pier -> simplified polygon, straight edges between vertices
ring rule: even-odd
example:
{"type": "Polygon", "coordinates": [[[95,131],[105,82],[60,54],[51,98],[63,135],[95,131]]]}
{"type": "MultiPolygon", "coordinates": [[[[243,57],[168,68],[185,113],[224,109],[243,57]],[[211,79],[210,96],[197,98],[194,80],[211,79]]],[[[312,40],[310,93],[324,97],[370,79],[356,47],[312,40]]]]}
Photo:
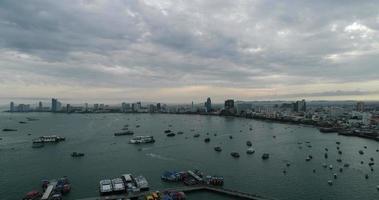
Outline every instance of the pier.
{"type": "MultiPolygon", "coordinates": [[[[275,200],[277,199],[268,198],[257,195],[239,191],[235,190],[228,189],[220,187],[216,187],[205,185],[200,185],[196,186],[185,186],[173,188],[167,188],[160,191],[171,191],[188,193],[195,192],[209,192],[216,193],[232,197],[235,199],[257,200],[275,200]]],[[[144,192],[141,192],[133,194],[114,195],[97,197],[85,198],[79,200],[118,200],[135,199],[142,198],[149,194],[153,192],[154,191],[148,191],[144,192]]]]}

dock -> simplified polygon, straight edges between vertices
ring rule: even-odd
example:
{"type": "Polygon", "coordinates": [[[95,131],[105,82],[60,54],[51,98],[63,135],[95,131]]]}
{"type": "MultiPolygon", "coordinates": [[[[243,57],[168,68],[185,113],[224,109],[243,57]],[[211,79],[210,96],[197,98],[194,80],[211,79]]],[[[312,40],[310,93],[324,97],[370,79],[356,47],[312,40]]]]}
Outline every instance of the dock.
{"type": "MultiPolygon", "coordinates": [[[[205,185],[199,185],[195,186],[185,186],[173,188],[168,188],[160,190],[161,191],[171,191],[188,193],[195,192],[209,192],[216,193],[232,197],[235,199],[257,200],[275,200],[277,199],[268,198],[254,194],[252,194],[235,190],[228,189],[220,187],[217,187],[205,185]]],[[[142,198],[154,191],[145,191],[147,192],[143,192],[132,194],[114,195],[97,197],[85,198],[79,200],[118,200],[135,199],[142,198]]]]}

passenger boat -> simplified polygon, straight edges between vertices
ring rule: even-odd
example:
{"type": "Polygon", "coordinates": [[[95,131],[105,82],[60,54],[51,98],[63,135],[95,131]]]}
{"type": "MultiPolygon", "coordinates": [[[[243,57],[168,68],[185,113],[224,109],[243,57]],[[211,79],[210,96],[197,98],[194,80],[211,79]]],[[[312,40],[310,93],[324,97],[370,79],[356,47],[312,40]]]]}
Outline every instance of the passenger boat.
{"type": "Polygon", "coordinates": [[[52,136],[42,136],[38,138],[33,140],[33,143],[57,143],[63,141],[65,141],[65,138],[63,137],[58,136],[54,135],[50,135],[52,136]]]}
{"type": "Polygon", "coordinates": [[[239,158],[240,156],[240,154],[236,152],[232,152],[231,155],[231,156],[235,158],[239,158]]]}
{"type": "Polygon", "coordinates": [[[269,159],[269,154],[268,153],[264,153],[262,156],[263,161],[264,160],[269,159]]]}
{"type": "Polygon", "coordinates": [[[132,131],[125,131],[123,132],[118,132],[114,133],[114,136],[119,136],[128,135],[132,135],[135,133],[132,131]]]}
{"type": "Polygon", "coordinates": [[[111,180],[107,179],[103,180],[102,179],[99,183],[99,187],[100,195],[106,195],[112,193],[113,189],[111,180]]]}
{"type": "Polygon", "coordinates": [[[130,143],[133,144],[139,144],[150,143],[154,143],[155,141],[153,136],[135,136],[134,138],[130,140],[130,143]]]}
{"type": "Polygon", "coordinates": [[[121,193],[125,192],[125,186],[123,180],[120,178],[116,178],[111,180],[112,184],[113,192],[116,193],[121,193]]]}
{"type": "Polygon", "coordinates": [[[222,148],[218,146],[214,147],[214,150],[218,152],[221,152],[222,150],[222,148]]]}
{"type": "Polygon", "coordinates": [[[70,154],[72,155],[70,156],[75,157],[83,157],[85,154],[84,153],[74,152],[70,154]]]}

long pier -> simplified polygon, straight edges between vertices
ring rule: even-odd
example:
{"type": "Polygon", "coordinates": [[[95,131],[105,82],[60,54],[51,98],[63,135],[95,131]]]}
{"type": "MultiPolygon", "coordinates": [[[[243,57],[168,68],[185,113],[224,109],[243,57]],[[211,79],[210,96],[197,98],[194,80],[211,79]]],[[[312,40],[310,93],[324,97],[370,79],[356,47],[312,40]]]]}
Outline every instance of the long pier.
{"type": "MultiPolygon", "coordinates": [[[[228,189],[220,187],[216,187],[204,185],[200,185],[196,186],[187,186],[172,188],[168,188],[161,191],[167,191],[184,192],[186,193],[203,191],[208,192],[216,193],[232,197],[236,199],[257,200],[275,200],[275,199],[263,197],[258,195],[254,194],[247,193],[235,190],[228,189]]],[[[138,199],[152,193],[152,191],[145,191],[147,192],[143,192],[132,194],[115,195],[96,197],[80,199],[83,200],[119,200],[134,199],[138,199]]]]}

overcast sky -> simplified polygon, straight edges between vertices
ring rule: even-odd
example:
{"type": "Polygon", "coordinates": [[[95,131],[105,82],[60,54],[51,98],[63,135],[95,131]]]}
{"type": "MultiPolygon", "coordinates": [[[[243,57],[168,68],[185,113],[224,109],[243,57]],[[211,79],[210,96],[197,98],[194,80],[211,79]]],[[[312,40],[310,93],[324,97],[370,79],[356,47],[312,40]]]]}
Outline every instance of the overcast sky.
{"type": "Polygon", "coordinates": [[[74,100],[134,101],[139,99],[144,101],[179,102],[204,101],[209,95],[216,103],[228,98],[244,100],[283,99],[350,99],[379,100],[379,1],[335,0],[297,0],[285,1],[271,0],[229,1],[215,0],[140,0],[61,0],[57,1],[41,0],[18,1],[12,0],[0,0],[0,98],[46,98],[55,97],[74,100]]]}

